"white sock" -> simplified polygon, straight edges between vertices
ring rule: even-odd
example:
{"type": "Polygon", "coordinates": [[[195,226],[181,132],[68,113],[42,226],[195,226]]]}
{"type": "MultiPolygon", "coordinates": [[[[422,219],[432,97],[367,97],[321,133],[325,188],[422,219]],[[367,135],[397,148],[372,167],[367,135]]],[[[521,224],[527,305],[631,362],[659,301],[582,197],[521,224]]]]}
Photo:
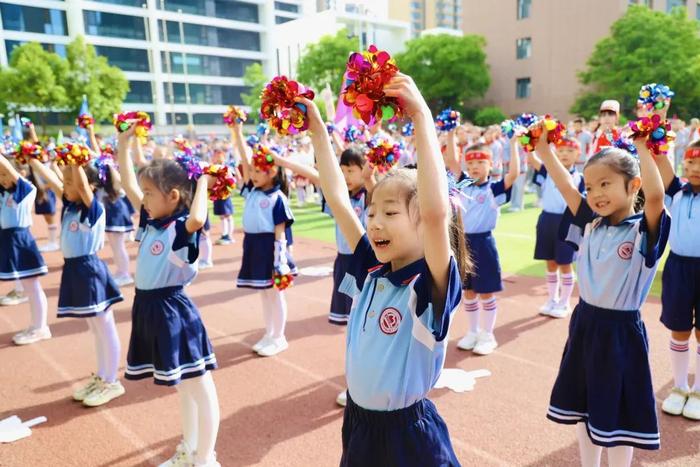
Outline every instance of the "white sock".
{"type": "Polygon", "coordinates": [[[105,350],[101,343],[101,339],[95,317],[90,317],[86,319],[90,331],[93,336],[95,345],[95,351],[97,367],[96,375],[105,381],[105,369],[107,365],[105,361],[105,350]]]}
{"type": "Polygon", "coordinates": [[[199,242],[200,255],[199,256],[200,260],[208,263],[212,263],[212,243],[210,238],[208,234],[201,233],[200,237],[199,242]]]}
{"type": "Polygon", "coordinates": [[[110,310],[94,317],[94,323],[99,339],[99,346],[101,347],[103,357],[102,378],[108,383],[112,383],[116,381],[118,372],[121,348],[114,319],[113,312],[110,310]]]}
{"type": "Polygon", "coordinates": [[[48,242],[51,243],[57,243],[58,238],[58,224],[48,224],[48,242]]]}
{"type": "Polygon", "coordinates": [[[633,447],[629,446],[618,446],[607,448],[608,461],[609,467],[628,467],[631,465],[633,454],[633,447]]]}
{"type": "Polygon", "coordinates": [[[559,286],[559,280],[557,271],[553,272],[546,272],[546,280],[548,291],[550,301],[555,302],[558,300],[557,294],[559,286]]]}
{"type": "Polygon", "coordinates": [[[497,310],[496,297],[494,296],[486,300],[481,300],[481,304],[482,308],[480,318],[480,326],[482,330],[492,334],[496,323],[497,310]]]}
{"type": "Polygon", "coordinates": [[[688,380],[688,372],[690,355],[689,348],[689,341],[678,341],[672,338],[670,339],[670,351],[672,368],[674,380],[674,386],[687,391],[689,389],[688,380]]]}
{"type": "Polygon", "coordinates": [[[599,467],[602,453],[602,447],[593,444],[588,435],[585,424],[586,423],[580,422],[576,426],[580,454],[581,466],[584,467],[599,467]]]}
{"type": "Polygon", "coordinates": [[[115,268],[115,277],[122,277],[129,276],[129,257],[126,248],[126,241],[128,236],[128,232],[106,232],[109,243],[112,250],[115,268]]]}
{"type": "Polygon", "coordinates": [[[272,328],[272,338],[279,338],[284,337],[287,317],[287,305],[285,296],[283,291],[279,291],[273,288],[274,289],[269,289],[271,292],[271,301],[273,305],[271,316],[272,328]]]}
{"type": "Polygon", "coordinates": [[[197,415],[198,427],[197,434],[196,451],[194,455],[194,461],[195,465],[204,464],[213,460],[214,454],[214,450],[220,422],[220,412],[217,393],[211,373],[208,371],[200,377],[198,377],[184,380],[180,383],[195,402],[197,410],[197,415]]]}
{"type": "Polygon", "coordinates": [[[478,333],[479,329],[479,303],[478,299],[469,300],[464,298],[463,303],[465,312],[467,313],[467,317],[469,325],[469,332],[478,333]]]}
{"type": "Polygon", "coordinates": [[[222,236],[228,236],[229,234],[229,217],[222,217],[222,236]]]}
{"type": "Polygon", "coordinates": [[[197,449],[198,433],[198,416],[197,405],[194,399],[188,390],[188,386],[183,384],[187,380],[183,380],[176,387],[180,397],[180,411],[182,426],[183,437],[189,448],[193,451],[197,449]]]}
{"type": "Polygon", "coordinates": [[[561,306],[569,306],[569,302],[574,288],[574,273],[561,273],[561,285],[560,298],[558,304],[561,306]]]}
{"type": "Polygon", "coordinates": [[[233,216],[230,216],[229,219],[229,223],[230,235],[233,236],[235,232],[235,222],[233,216]]]}
{"type": "Polygon", "coordinates": [[[32,277],[28,278],[24,278],[20,280],[21,284],[30,304],[31,316],[31,327],[34,329],[39,329],[47,326],[47,314],[48,308],[47,299],[38,277],[32,277]]]}
{"type": "Polygon", "coordinates": [[[21,294],[22,293],[24,292],[24,288],[20,279],[16,279],[14,282],[15,287],[14,288],[15,291],[21,294]]]}
{"type": "Polygon", "coordinates": [[[699,392],[700,392],[700,345],[699,343],[697,347],[696,360],[696,367],[694,385],[694,391],[699,392]]]}
{"type": "Polygon", "coordinates": [[[269,289],[264,289],[260,291],[260,295],[262,304],[263,316],[266,336],[271,336],[273,331],[272,318],[272,309],[274,305],[268,292],[269,289]]]}

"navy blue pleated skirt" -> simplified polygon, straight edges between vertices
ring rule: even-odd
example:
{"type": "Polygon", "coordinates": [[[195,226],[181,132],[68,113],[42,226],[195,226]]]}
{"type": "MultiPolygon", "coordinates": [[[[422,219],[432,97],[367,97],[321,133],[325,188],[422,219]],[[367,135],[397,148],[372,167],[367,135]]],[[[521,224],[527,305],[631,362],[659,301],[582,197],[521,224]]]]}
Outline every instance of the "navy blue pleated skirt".
{"type": "Polygon", "coordinates": [[[197,308],[184,291],[182,286],[148,290],[136,289],[132,313],[132,329],[127,357],[126,379],[136,380],[153,377],[155,384],[170,386],[178,384],[182,379],[197,377],[217,367],[215,355],[197,308]]]}
{"type": "Polygon", "coordinates": [[[61,278],[58,303],[58,317],[78,317],[82,318],[94,316],[108,310],[111,305],[123,301],[123,297],[118,287],[114,281],[106,265],[100,258],[93,254],[71,258],[65,258],[61,278]]]}
{"type": "Polygon", "coordinates": [[[11,228],[0,230],[0,279],[5,281],[44,275],[48,273],[48,269],[32,235],[29,228],[11,228]]]}
{"type": "Polygon", "coordinates": [[[462,289],[468,289],[480,294],[499,292],[503,290],[500,261],[494,237],[490,231],[482,233],[466,234],[465,237],[472,259],[473,265],[473,272],[467,275],[462,289]]]}
{"type": "Polygon", "coordinates": [[[452,467],[460,465],[451,443],[447,426],[434,405],[429,399],[423,399],[406,408],[392,411],[381,411],[367,410],[355,404],[348,393],[342,428],[342,440],[343,450],[340,467],[351,467],[381,466],[386,467],[452,467]]]}
{"type": "MultiPolygon", "coordinates": [[[[274,233],[245,233],[243,241],[243,253],[242,262],[237,281],[237,286],[248,288],[265,289],[273,287],[274,261],[274,233]]],[[[296,275],[298,271],[290,254],[288,252],[287,257],[292,274],[296,275]]]]}
{"type": "Polygon", "coordinates": [[[215,215],[220,216],[227,215],[231,215],[234,213],[234,209],[232,201],[230,197],[224,200],[217,200],[213,201],[213,211],[215,215]]]}
{"type": "Polygon", "coordinates": [[[547,418],[558,423],[568,424],[585,423],[590,439],[594,444],[605,447],[628,446],[650,450],[659,449],[660,439],[648,354],[649,349],[646,330],[638,311],[609,310],[593,306],[581,300],[571,316],[568,336],[556,381],[552,391],[547,418]]]}
{"type": "Polygon", "coordinates": [[[105,198],[105,218],[106,224],[104,229],[108,232],[129,232],[134,230],[134,227],[132,217],[132,213],[130,210],[125,197],[119,197],[116,201],[112,202],[105,198]]]}
{"type": "Polygon", "coordinates": [[[53,191],[47,189],[45,191],[43,199],[39,200],[38,194],[35,200],[35,213],[38,215],[52,215],[56,213],[56,197],[53,191]]]}
{"type": "Polygon", "coordinates": [[[349,319],[352,302],[352,298],[345,294],[340,292],[339,288],[346,274],[349,270],[352,263],[353,254],[342,254],[338,253],[334,262],[333,273],[333,289],[329,314],[329,322],[338,325],[347,325],[349,319]]]}

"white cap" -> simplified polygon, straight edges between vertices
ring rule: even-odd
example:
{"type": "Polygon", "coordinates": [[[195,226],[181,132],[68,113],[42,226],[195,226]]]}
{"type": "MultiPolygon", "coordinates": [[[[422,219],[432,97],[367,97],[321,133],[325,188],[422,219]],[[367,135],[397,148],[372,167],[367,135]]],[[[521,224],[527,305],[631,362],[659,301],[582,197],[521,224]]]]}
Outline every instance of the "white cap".
{"type": "Polygon", "coordinates": [[[620,103],[616,100],[606,100],[604,101],[603,101],[600,107],[600,112],[605,111],[611,111],[617,114],[621,113],[620,112],[620,103]]]}

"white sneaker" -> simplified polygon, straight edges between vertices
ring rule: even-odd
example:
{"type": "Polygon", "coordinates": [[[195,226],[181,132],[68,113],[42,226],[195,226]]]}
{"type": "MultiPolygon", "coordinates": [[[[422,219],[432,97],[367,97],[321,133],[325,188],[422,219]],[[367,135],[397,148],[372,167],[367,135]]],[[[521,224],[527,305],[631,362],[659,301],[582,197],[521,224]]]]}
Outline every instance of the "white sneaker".
{"type": "Polygon", "coordinates": [[[497,342],[493,333],[481,332],[478,337],[477,343],[473,349],[473,352],[480,355],[487,355],[492,353],[498,346],[497,342]]]}
{"type": "Polygon", "coordinates": [[[86,385],[85,385],[74,391],[73,395],[73,399],[81,402],[93,391],[102,383],[102,379],[96,374],[92,374],[86,385]]]}
{"type": "Polygon", "coordinates": [[[223,236],[217,240],[215,242],[216,245],[228,245],[232,243],[232,242],[231,238],[227,235],[225,236],[223,236]]]}
{"type": "Polygon", "coordinates": [[[694,420],[700,420],[700,391],[694,391],[689,394],[688,399],[683,410],[682,415],[687,418],[694,420]]]}
{"type": "Polygon", "coordinates": [[[268,357],[273,356],[287,349],[289,345],[285,337],[283,336],[279,338],[270,338],[269,343],[257,351],[258,355],[264,357],[268,357]]]}
{"type": "Polygon", "coordinates": [[[550,299],[548,301],[539,308],[539,313],[542,315],[549,316],[552,311],[552,309],[556,306],[556,302],[554,300],[550,299]]]}
{"type": "Polygon", "coordinates": [[[159,467],[189,467],[193,465],[192,451],[187,444],[184,439],[177,445],[175,453],[169,460],[165,462],[160,464],[159,467]]]}
{"type": "Polygon", "coordinates": [[[49,326],[37,329],[28,329],[15,335],[13,338],[13,342],[17,345],[26,345],[35,343],[39,341],[48,339],[52,338],[49,326]]]}
{"type": "Polygon", "coordinates": [[[257,343],[253,345],[252,349],[254,352],[258,352],[260,350],[264,347],[270,344],[272,340],[272,337],[266,334],[257,342],[257,343]]]}
{"type": "Polygon", "coordinates": [[[16,290],[13,290],[5,296],[0,299],[0,306],[12,306],[27,302],[28,298],[24,293],[16,290]]]}
{"type": "MultiPolygon", "coordinates": [[[[194,467],[221,467],[221,465],[216,459],[216,453],[213,453],[213,454],[212,458],[208,461],[204,463],[197,463],[193,461],[192,464],[188,464],[188,466],[190,465],[194,467]]],[[[195,453],[194,452],[192,456],[194,460],[195,454],[195,453]]]]}
{"type": "Polygon", "coordinates": [[[199,261],[198,269],[200,270],[209,269],[213,267],[213,262],[199,261]]]}
{"type": "Polygon", "coordinates": [[[463,338],[458,341],[457,346],[459,349],[466,350],[473,350],[477,343],[479,334],[477,332],[469,331],[463,338]]]}
{"type": "Polygon", "coordinates": [[[338,394],[338,395],[336,399],[336,403],[340,406],[345,407],[347,403],[347,390],[345,390],[338,394]]]}
{"type": "Polygon", "coordinates": [[[126,276],[122,276],[116,277],[114,279],[116,284],[120,287],[126,286],[134,283],[134,281],[133,277],[129,275],[124,275],[126,276]]]}
{"type": "Polygon", "coordinates": [[[87,395],[83,401],[84,406],[95,407],[106,404],[112,400],[125,394],[125,389],[122,384],[118,381],[112,383],[102,382],[91,392],[87,395]]]}
{"type": "Polygon", "coordinates": [[[566,318],[570,313],[570,309],[568,305],[566,304],[562,305],[558,304],[553,307],[549,313],[550,317],[562,319],[560,318],[566,318]]]}
{"type": "Polygon", "coordinates": [[[52,252],[60,250],[60,246],[56,243],[53,243],[49,242],[37,248],[41,252],[52,252]]]}

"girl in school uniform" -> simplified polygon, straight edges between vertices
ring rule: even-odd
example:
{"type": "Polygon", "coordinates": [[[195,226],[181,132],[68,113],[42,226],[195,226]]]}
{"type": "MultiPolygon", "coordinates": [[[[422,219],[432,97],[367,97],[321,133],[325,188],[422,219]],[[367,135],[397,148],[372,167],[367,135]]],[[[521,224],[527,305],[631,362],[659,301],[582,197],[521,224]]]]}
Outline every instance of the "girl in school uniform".
{"type": "Polygon", "coordinates": [[[132,217],[135,211],[120,186],[120,179],[118,171],[110,164],[105,170],[104,177],[101,184],[102,200],[105,207],[106,227],[105,225],[106,236],[112,249],[115,266],[115,282],[120,286],[128,285],[133,283],[133,279],[129,272],[129,256],[126,248],[126,244],[129,235],[134,229],[132,217]]]}
{"type": "MultiPolygon", "coordinates": [[[[216,245],[228,245],[235,241],[233,238],[234,228],[234,209],[231,197],[221,200],[218,199],[213,202],[213,213],[220,218],[222,226],[222,237],[216,241],[216,245]]],[[[214,151],[212,158],[212,163],[222,165],[226,162],[225,157],[226,153],[220,149],[214,151]]]]}
{"type": "Polygon", "coordinates": [[[31,314],[30,327],[12,336],[15,345],[25,345],[51,338],[51,333],[47,324],[47,299],[38,277],[48,273],[48,269],[30,231],[32,223],[32,209],[37,189],[21,176],[9,160],[0,155],[0,213],[0,281],[15,281],[19,279],[30,305],[31,314]]]}
{"type": "Polygon", "coordinates": [[[419,170],[401,169],[381,180],[374,189],[369,207],[366,232],[351,205],[348,191],[317,108],[313,102],[302,98],[297,100],[307,106],[312,137],[324,195],[344,236],[353,252],[353,260],[340,288],[354,299],[347,330],[346,374],[348,391],[342,431],[343,451],[340,466],[458,466],[459,462],[453,450],[446,425],[426,395],[435,383],[443,367],[450,320],[460,301],[460,270],[467,265],[458,210],[452,210],[448,198],[447,178],[430,110],[410,77],[398,73],[383,90],[387,96],[399,98],[405,113],[414,122],[419,170]]]}
{"type": "Polygon", "coordinates": [[[287,349],[288,344],[284,334],[287,317],[287,305],[284,291],[274,288],[273,275],[277,272],[284,274],[292,272],[295,268],[288,250],[288,229],[294,221],[287,196],[288,187],[284,170],[272,164],[263,169],[261,164],[251,164],[247,158],[241,124],[230,125],[232,139],[235,143],[241,163],[243,186],[241,193],[245,200],[242,222],[245,234],[243,242],[243,255],[241,267],[236,286],[260,290],[265,324],[265,334],[252,348],[260,356],[266,357],[273,356],[287,349]]]}
{"type": "Polygon", "coordinates": [[[141,233],[135,280],[136,291],[132,311],[132,329],[127,357],[126,378],[132,380],[153,377],[155,385],[175,386],[180,396],[183,437],[171,459],[160,467],[190,466],[220,467],[214,451],[220,418],[217,394],[211,372],[218,364],[197,308],[182,288],[197,276],[198,236],[207,216],[207,188],[212,178],[205,174],[197,180],[195,189],[185,170],[172,160],[164,159],[155,160],[141,167],[137,176],[127,150],[129,139],[134,137],[134,126],[119,135],[118,156],[123,187],[134,206],[140,206],[142,219],[147,219],[141,233]]]}
{"type": "Polygon", "coordinates": [[[562,237],[578,251],[577,270],[579,277],[580,300],[571,317],[569,332],[557,378],[552,391],[547,417],[557,423],[577,425],[581,462],[585,466],[599,466],[602,447],[607,447],[609,464],[614,467],[631,465],[633,448],[658,449],[660,440],[648,355],[648,338],[639,311],[647,296],[668,237],[670,220],[664,208],[664,190],[661,176],[643,138],[634,140],[639,159],[624,150],[612,147],[602,149],[588,160],[584,169],[586,195],[581,194],[571,175],[547,145],[547,132],[542,125],[543,133],[535,148],[568,206],[561,227],[562,237]],[[644,193],[644,211],[637,212],[636,203],[640,188],[644,193]]]}
{"type": "MultiPolygon", "coordinates": [[[[540,309],[541,314],[557,318],[564,318],[570,313],[569,302],[574,286],[574,276],[572,266],[575,256],[575,250],[568,244],[559,238],[559,227],[566,208],[566,203],[553,181],[548,175],[546,167],[533,151],[528,156],[528,162],[535,171],[533,182],[541,188],[541,201],[542,211],[538,219],[536,230],[536,241],[534,259],[546,261],[546,280],[548,292],[548,300],[540,309]]],[[[584,190],[584,182],[582,174],[576,170],[576,162],[581,149],[578,140],[571,137],[564,137],[556,143],[556,154],[559,160],[571,175],[573,182],[582,194],[584,190]]]]}
{"type": "Polygon", "coordinates": [[[671,333],[670,344],[670,353],[674,382],[674,386],[662,405],[662,410],[671,415],[681,415],[692,420],[700,420],[700,241],[700,147],[700,141],[695,141],[689,145],[684,153],[683,166],[687,181],[682,181],[675,174],[669,158],[660,156],[655,159],[661,173],[666,193],[666,203],[672,219],[669,241],[671,252],[664,266],[662,278],[662,308],[661,321],[671,333]],[[696,337],[695,372],[694,384],[691,389],[688,380],[688,371],[691,354],[689,341],[694,328],[696,337]]]}
{"type": "MultiPolygon", "coordinates": [[[[461,190],[464,198],[462,216],[465,236],[472,258],[474,269],[467,277],[463,285],[464,293],[464,308],[468,315],[469,331],[456,345],[463,350],[471,350],[478,355],[487,355],[493,352],[498,346],[494,333],[497,314],[496,293],[503,290],[500,261],[493,234],[500,212],[500,207],[509,201],[513,184],[519,175],[520,162],[516,139],[511,139],[510,144],[511,152],[509,170],[499,181],[491,180],[492,154],[488,146],[480,143],[467,148],[465,156],[467,173],[460,173],[460,180],[471,179],[471,183],[462,184],[461,190]]],[[[455,153],[455,145],[451,143],[447,145],[449,153],[455,153]]],[[[458,163],[453,163],[453,171],[458,170],[458,163]]],[[[448,155],[449,160],[455,161],[456,157],[448,155]]]]}
{"type": "Polygon", "coordinates": [[[39,247],[39,251],[48,252],[57,251],[61,248],[58,242],[59,224],[56,217],[56,197],[53,191],[48,188],[43,180],[39,177],[34,177],[33,172],[30,167],[29,172],[29,181],[37,188],[37,195],[35,201],[35,213],[44,217],[47,224],[48,234],[48,240],[46,244],[39,247]]]}
{"type": "Polygon", "coordinates": [[[97,372],[93,374],[86,384],[73,393],[73,399],[91,407],[102,405],[124,394],[125,390],[117,378],[120,353],[120,346],[111,306],[124,300],[107,267],[97,254],[104,244],[105,220],[104,207],[95,194],[99,184],[97,171],[91,163],[83,167],[72,165],[62,168],[63,180],[34,158],[30,163],[34,171],[44,178],[57,196],[62,198],[61,248],[64,258],[58,301],[58,317],[73,317],[86,319],[95,340],[97,363],[97,372]]]}

